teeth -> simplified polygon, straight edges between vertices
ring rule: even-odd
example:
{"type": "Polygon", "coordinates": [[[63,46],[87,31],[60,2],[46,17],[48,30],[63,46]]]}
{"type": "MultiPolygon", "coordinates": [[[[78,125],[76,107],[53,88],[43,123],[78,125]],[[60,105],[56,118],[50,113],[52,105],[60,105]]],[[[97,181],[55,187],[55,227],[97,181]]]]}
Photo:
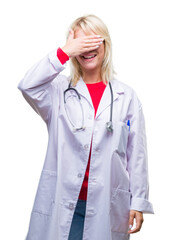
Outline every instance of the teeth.
{"type": "Polygon", "coordinates": [[[90,59],[96,56],[97,55],[93,55],[91,56],[83,56],[83,58],[88,59],[90,59]]]}

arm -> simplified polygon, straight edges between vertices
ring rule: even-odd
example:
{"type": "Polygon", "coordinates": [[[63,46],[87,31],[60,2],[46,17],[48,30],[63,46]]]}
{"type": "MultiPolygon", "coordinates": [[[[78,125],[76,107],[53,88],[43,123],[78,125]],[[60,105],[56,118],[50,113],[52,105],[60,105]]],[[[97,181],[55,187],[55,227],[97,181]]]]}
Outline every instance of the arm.
{"type": "MultiPolygon", "coordinates": [[[[68,39],[65,45],[62,49],[58,49],[57,51],[53,51],[36,64],[26,73],[24,77],[19,84],[18,87],[27,101],[32,107],[43,119],[46,123],[48,120],[50,115],[52,103],[52,98],[54,87],[52,82],[57,76],[65,67],[63,64],[70,58],[68,57],[74,57],[81,54],[92,50],[96,48],[101,44],[100,40],[100,36],[94,35],[87,36],[76,38],[74,38],[74,32],[71,30],[68,39]]],[[[56,98],[58,93],[58,85],[55,92],[56,98]]]]}
{"type": "Polygon", "coordinates": [[[18,85],[19,90],[20,90],[27,101],[38,114],[42,117],[44,121],[47,121],[49,116],[50,110],[51,110],[52,100],[51,98],[53,89],[52,82],[57,76],[65,67],[65,66],[61,64],[57,57],[57,51],[55,50],[51,52],[40,61],[30,68],[25,75],[18,85]]]}

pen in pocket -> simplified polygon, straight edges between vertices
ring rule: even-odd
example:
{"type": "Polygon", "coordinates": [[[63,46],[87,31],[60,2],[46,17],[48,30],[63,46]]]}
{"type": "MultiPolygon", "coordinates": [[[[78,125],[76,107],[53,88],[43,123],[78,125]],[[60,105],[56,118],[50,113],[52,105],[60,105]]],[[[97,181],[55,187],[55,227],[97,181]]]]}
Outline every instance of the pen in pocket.
{"type": "Polygon", "coordinates": [[[127,124],[129,127],[129,132],[130,130],[130,120],[128,120],[127,124]]]}

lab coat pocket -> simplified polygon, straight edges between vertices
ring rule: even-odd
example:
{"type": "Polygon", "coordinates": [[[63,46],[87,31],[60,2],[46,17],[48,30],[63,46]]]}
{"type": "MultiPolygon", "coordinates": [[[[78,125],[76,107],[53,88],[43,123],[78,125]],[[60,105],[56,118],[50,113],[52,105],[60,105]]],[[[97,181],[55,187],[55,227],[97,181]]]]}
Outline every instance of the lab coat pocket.
{"type": "Polygon", "coordinates": [[[37,191],[35,199],[33,208],[33,212],[36,212],[47,215],[51,215],[52,206],[54,202],[55,195],[56,179],[56,172],[47,170],[43,170],[41,175],[37,191]]]}
{"type": "Polygon", "coordinates": [[[126,153],[127,145],[128,141],[129,129],[128,125],[124,122],[120,121],[116,121],[115,123],[114,121],[114,148],[116,149],[114,149],[119,155],[124,156],[126,153]]]}
{"type": "Polygon", "coordinates": [[[115,232],[117,232],[126,233],[127,235],[129,224],[129,215],[130,209],[131,193],[125,190],[119,189],[114,189],[111,200],[110,216],[111,224],[111,230],[115,232]]]}

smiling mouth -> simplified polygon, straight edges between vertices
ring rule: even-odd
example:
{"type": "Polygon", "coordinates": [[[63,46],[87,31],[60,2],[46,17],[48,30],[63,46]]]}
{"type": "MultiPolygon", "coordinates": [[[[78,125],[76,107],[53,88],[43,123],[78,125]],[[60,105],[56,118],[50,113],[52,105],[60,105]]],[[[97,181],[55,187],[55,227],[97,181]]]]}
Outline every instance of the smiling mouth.
{"type": "Polygon", "coordinates": [[[96,54],[88,56],[80,56],[84,59],[91,59],[96,57],[96,54]]]}

